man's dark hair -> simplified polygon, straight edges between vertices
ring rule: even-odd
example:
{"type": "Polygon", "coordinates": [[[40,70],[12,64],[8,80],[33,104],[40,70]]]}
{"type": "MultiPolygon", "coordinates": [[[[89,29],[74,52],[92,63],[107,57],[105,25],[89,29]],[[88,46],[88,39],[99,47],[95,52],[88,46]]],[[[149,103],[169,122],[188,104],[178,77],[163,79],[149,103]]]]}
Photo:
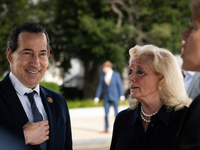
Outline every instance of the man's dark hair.
{"type": "Polygon", "coordinates": [[[28,22],[21,24],[14,28],[10,34],[9,35],[7,41],[7,48],[11,48],[10,49],[12,53],[15,52],[18,47],[18,38],[19,34],[23,32],[36,33],[44,33],[46,35],[47,43],[47,49],[50,50],[50,43],[48,35],[43,26],[37,23],[31,22],[28,22]]]}

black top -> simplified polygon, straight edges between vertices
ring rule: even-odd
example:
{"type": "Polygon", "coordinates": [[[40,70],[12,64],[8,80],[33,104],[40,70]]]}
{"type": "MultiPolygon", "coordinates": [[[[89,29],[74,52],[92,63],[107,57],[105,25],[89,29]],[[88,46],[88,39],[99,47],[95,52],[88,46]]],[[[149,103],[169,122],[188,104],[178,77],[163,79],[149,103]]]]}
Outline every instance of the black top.
{"type": "Polygon", "coordinates": [[[200,95],[194,99],[187,112],[184,118],[181,129],[178,135],[179,139],[177,146],[177,150],[200,150],[200,95]]]}
{"type": "Polygon", "coordinates": [[[145,133],[144,130],[142,123],[142,120],[140,114],[141,105],[139,104],[135,110],[127,109],[120,112],[117,116],[115,120],[111,145],[110,150],[171,150],[175,149],[177,141],[177,139],[176,135],[183,117],[185,113],[188,108],[186,107],[180,110],[176,111],[172,110],[168,111],[165,106],[162,106],[158,113],[155,115],[151,117],[151,121],[145,133]]]}

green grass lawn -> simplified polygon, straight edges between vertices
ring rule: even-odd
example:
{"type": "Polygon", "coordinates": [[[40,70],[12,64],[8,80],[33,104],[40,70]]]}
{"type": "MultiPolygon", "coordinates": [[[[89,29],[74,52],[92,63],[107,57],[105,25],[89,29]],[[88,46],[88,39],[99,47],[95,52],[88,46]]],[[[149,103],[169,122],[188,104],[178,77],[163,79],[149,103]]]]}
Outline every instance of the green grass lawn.
{"type": "MultiPolygon", "coordinates": [[[[72,100],[74,101],[70,100],[67,100],[68,107],[71,108],[78,108],[93,107],[99,107],[103,106],[103,100],[100,100],[98,104],[99,105],[95,105],[93,99],[89,100],[72,100]]],[[[128,105],[128,100],[124,100],[126,101],[122,103],[121,101],[119,104],[120,105],[128,105]]]]}

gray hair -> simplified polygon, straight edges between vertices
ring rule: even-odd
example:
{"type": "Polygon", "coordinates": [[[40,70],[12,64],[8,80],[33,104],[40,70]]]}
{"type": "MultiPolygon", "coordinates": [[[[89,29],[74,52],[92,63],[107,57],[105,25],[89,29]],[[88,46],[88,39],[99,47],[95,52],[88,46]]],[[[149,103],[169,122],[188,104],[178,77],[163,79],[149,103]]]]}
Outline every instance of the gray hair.
{"type": "MultiPolygon", "coordinates": [[[[157,47],[153,45],[149,45],[141,46],[136,45],[136,46],[130,49],[129,52],[130,58],[129,63],[132,58],[136,56],[144,55],[148,57],[151,61],[152,63],[150,64],[155,73],[160,74],[163,76],[158,86],[160,97],[163,103],[167,108],[177,110],[185,106],[188,106],[191,102],[191,101],[187,94],[185,90],[183,79],[183,74],[182,76],[181,70],[176,59],[173,54],[169,51],[165,49],[157,47]]],[[[131,99],[129,100],[130,108],[134,109],[137,107],[138,103],[139,102],[135,99],[131,99]]]]}

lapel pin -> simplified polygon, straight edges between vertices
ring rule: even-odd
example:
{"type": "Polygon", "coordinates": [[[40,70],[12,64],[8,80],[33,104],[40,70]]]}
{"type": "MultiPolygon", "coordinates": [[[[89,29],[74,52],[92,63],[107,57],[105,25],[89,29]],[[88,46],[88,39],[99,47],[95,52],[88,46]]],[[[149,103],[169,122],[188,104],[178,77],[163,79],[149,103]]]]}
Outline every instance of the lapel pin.
{"type": "Polygon", "coordinates": [[[50,97],[48,97],[47,100],[49,103],[52,103],[53,101],[54,100],[50,97]]]}

